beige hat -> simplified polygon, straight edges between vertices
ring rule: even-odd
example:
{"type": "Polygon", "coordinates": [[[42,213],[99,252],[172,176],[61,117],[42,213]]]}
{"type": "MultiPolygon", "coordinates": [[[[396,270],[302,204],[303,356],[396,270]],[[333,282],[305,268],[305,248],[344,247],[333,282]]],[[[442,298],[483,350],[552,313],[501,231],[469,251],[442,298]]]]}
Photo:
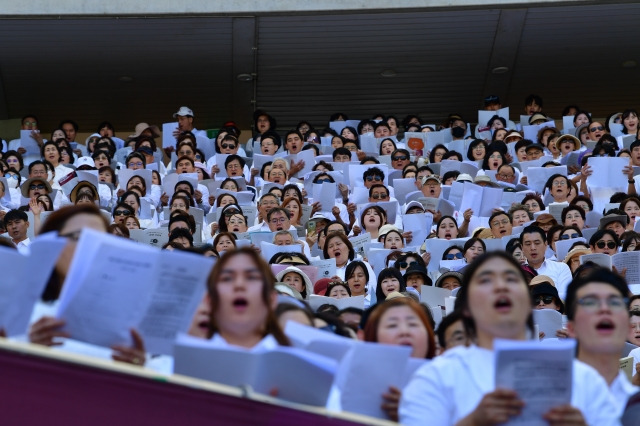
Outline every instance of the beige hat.
{"type": "Polygon", "coordinates": [[[396,231],[402,234],[402,231],[400,230],[395,226],[390,224],[386,224],[381,227],[378,234],[379,236],[378,238],[385,236],[388,233],[392,231],[396,231]]]}
{"type": "Polygon", "coordinates": [[[574,256],[579,256],[583,255],[592,254],[592,251],[588,248],[580,247],[576,247],[568,252],[563,261],[564,263],[568,264],[574,256]]]}
{"type": "Polygon", "coordinates": [[[129,136],[130,139],[136,138],[140,136],[145,130],[150,129],[152,133],[152,137],[156,138],[160,136],[160,131],[157,125],[150,125],[147,123],[141,122],[143,123],[139,123],[135,126],[135,130],[134,134],[130,135],[129,136]]]}
{"type": "Polygon", "coordinates": [[[577,151],[581,148],[581,144],[580,140],[576,137],[572,135],[568,134],[566,134],[557,138],[555,142],[556,148],[556,149],[560,150],[560,143],[564,142],[568,140],[574,144],[574,148],[573,151],[577,151]]]}
{"type": "Polygon", "coordinates": [[[485,175],[477,175],[473,182],[476,184],[487,184],[485,185],[491,187],[495,188],[499,187],[499,185],[491,180],[489,176],[485,175]]]}
{"type": "Polygon", "coordinates": [[[543,114],[541,113],[534,113],[529,119],[529,124],[533,124],[537,121],[543,120],[544,122],[549,121],[549,118],[543,114]]]}
{"type": "Polygon", "coordinates": [[[554,281],[549,276],[545,275],[538,275],[533,278],[529,284],[531,286],[542,283],[547,282],[551,284],[551,285],[555,287],[556,286],[554,281]]]}
{"type": "Polygon", "coordinates": [[[46,192],[42,192],[42,194],[48,194],[52,192],[52,188],[48,181],[44,178],[34,177],[35,178],[30,178],[23,182],[20,188],[22,194],[25,198],[29,198],[29,188],[32,183],[41,182],[45,187],[46,192]]]}

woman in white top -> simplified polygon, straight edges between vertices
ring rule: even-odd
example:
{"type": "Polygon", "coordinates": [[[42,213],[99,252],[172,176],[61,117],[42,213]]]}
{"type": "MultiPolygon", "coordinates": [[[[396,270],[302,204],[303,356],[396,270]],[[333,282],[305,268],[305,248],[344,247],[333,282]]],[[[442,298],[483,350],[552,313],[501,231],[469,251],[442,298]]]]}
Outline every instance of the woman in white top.
{"type": "Polygon", "coordinates": [[[61,149],[52,141],[48,141],[43,145],[42,150],[42,157],[53,165],[55,173],[55,179],[52,185],[53,189],[61,189],[58,181],[66,176],[74,170],[66,167],[61,163],[62,155],[61,149]]]}
{"type": "MultiPolygon", "coordinates": [[[[426,418],[431,424],[446,425],[489,425],[505,423],[520,413],[524,403],[513,390],[495,389],[493,340],[497,338],[516,340],[525,340],[533,328],[531,298],[523,272],[517,262],[505,252],[490,252],[479,257],[467,267],[462,286],[457,295],[456,308],[461,310],[467,333],[474,338],[474,346],[455,348],[418,370],[403,392],[400,408],[400,421],[404,424],[423,424],[426,418]]],[[[614,407],[608,395],[606,383],[595,370],[578,361],[574,361],[571,405],[560,405],[549,410],[541,420],[554,424],[596,425],[617,424],[614,407]]]]}
{"type": "Polygon", "coordinates": [[[273,310],[277,304],[277,295],[275,289],[275,277],[267,264],[253,249],[241,248],[234,251],[226,253],[215,265],[209,277],[208,284],[209,299],[211,303],[210,328],[210,336],[214,339],[232,345],[250,349],[269,340],[276,344],[289,346],[289,342],[279,326],[273,310]]]}

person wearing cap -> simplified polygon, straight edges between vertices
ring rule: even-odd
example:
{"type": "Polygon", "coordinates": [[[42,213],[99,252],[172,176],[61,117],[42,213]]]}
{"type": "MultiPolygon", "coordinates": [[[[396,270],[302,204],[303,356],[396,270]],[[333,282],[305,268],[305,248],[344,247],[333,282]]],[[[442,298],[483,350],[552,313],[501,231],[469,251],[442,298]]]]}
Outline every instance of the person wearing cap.
{"type": "Polygon", "coordinates": [[[207,159],[208,159],[215,154],[214,148],[205,131],[196,129],[193,123],[194,118],[194,114],[192,110],[185,106],[181,106],[177,112],[173,114],[173,118],[177,118],[178,126],[173,132],[173,136],[177,139],[182,132],[190,132],[196,136],[196,146],[203,151],[207,159]]]}
{"type": "Polygon", "coordinates": [[[276,275],[276,282],[282,282],[299,292],[303,299],[307,299],[307,295],[309,294],[313,287],[309,278],[302,270],[294,266],[289,266],[276,275]]]}
{"type": "Polygon", "coordinates": [[[582,145],[579,139],[572,135],[566,134],[557,138],[555,143],[557,148],[561,153],[562,157],[566,157],[572,152],[580,150],[582,145]]]}
{"type": "Polygon", "coordinates": [[[21,190],[22,196],[30,201],[38,198],[38,196],[45,194],[49,194],[52,192],[52,188],[46,179],[40,177],[36,177],[27,179],[21,186],[21,190]]]}
{"type": "Polygon", "coordinates": [[[569,335],[577,340],[577,359],[594,368],[607,383],[610,396],[619,417],[623,413],[629,397],[638,392],[640,388],[631,384],[623,371],[620,370],[620,355],[624,350],[630,327],[630,316],[627,305],[627,298],[630,292],[626,281],[617,274],[605,268],[596,268],[583,277],[579,277],[571,283],[567,291],[566,303],[567,307],[567,328],[569,335]]]}
{"type": "Polygon", "coordinates": [[[487,111],[497,111],[501,109],[502,107],[500,99],[497,95],[489,95],[484,98],[484,110],[487,111]]]}
{"type": "Polygon", "coordinates": [[[545,122],[549,121],[549,119],[545,114],[539,113],[535,113],[529,117],[529,125],[537,125],[545,123],[545,122]]]}
{"type": "Polygon", "coordinates": [[[414,288],[420,295],[422,285],[432,285],[432,282],[428,275],[426,267],[422,266],[418,263],[414,261],[407,269],[404,274],[404,278],[407,288],[410,287],[414,288]]]}
{"type": "Polygon", "coordinates": [[[146,165],[157,164],[157,171],[162,175],[160,176],[165,176],[167,172],[166,168],[161,158],[157,158],[157,145],[153,137],[143,134],[137,138],[134,148],[134,151],[140,153],[145,157],[145,161],[146,165]]]}
{"type": "Polygon", "coordinates": [[[567,254],[563,262],[568,265],[570,269],[572,274],[576,271],[577,268],[581,265],[580,260],[580,256],[590,254],[593,252],[587,247],[578,245],[571,249],[567,254]]]}
{"type": "Polygon", "coordinates": [[[73,204],[77,204],[81,202],[81,200],[89,200],[94,203],[99,200],[98,191],[95,186],[91,183],[87,181],[80,181],[74,187],[69,195],[69,199],[73,204]]]}
{"type": "Polygon", "coordinates": [[[443,288],[449,290],[453,290],[460,287],[462,283],[462,275],[460,272],[452,271],[447,271],[438,277],[435,283],[435,287],[443,288]]]}
{"type": "Polygon", "coordinates": [[[567,287],[572,279],[571,269],[564,263],[551,260],[545,258],[545,254],[548,247],[545,231],[535,225],[530,225],[524,228],[519,238],[521,246],[529,266],[533,268],[540,275],[546,275],[550,277],[556,285],[561,299],[564,299],[567,287]]]}
{"type": "Polygon", "coordinates": [[[29,226],[28,216],[26,212],[14,209],[6,213],[4,217],[4,223],[9,237],[20,253],[25,254],[29,254],[30,239],[27,237],[27,233],[29,226]]]}
{"type": "Polygon", "coordinates": [[[489,176],[487,175],[479,175],[481,174],[477,175],[473,182],[475,184],[479,186],[485,187],[498,188],[500,187],[497,183],[493,182],[489,176]]]}
{"type": "Polygon", "coordinates": [[[425,197],[432,198],[440,198],[441,192],[441,184],[440,180],[438,176],[434,174],[426,176],[421,178],[422,185],[421,188],[422,193],[425,197]]]}
{"type": "Polygon", "coordinates": [[[610,210],[605,216],[600,219],[599,229],[604,229],[613,231],[617,235],[618,239],[621,239],[623,233],[625,232],[628,220],[628,216],[621,211],[618,212],[610,210]]]}
{"type": "Polygon", "coordinates": [[[525,150],[527,157],[527,161],[532,161],[541,158],[544,154],[544,149],[545,149],[543,145],[537,143],[533,143],[526,146],[525,150]]]}
{"type": "Polygon", "coordinates": [[[562,314],[564,313],[564,305],[552,280],[550,277],[543,275],[538,275],[531,280],[530,287],[533,308],[537,310],[546,309],[552,309],[557,311],[562,314]]]}
{"type": "Polygon", "coordinates": [[[156,138],[160,137],[160,129],[155,125],[151,125],[145,122],[141,122],[136,125],[133,134],[129,135],[128,139],[138,139],[144,136],[145,137],[156,138]]]}

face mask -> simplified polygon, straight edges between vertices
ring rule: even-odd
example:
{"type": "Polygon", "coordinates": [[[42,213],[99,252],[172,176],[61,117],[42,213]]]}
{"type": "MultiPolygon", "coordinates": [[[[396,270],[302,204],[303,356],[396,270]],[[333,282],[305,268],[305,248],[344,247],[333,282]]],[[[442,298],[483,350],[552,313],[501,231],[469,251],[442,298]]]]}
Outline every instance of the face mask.
{"type": "Polygon", "coordinates": [[[18,186],[18,181],[19,180],[15,179],[8,178],[7,180],[9,188],[17,188],[18,186]]]}
{"type": "Polygon", "coordinates": [[[465,134],[465,129],[461,127],[453,127],[451,131],[452,132],[452,136],[456,138],[462,138],[465,134]]]}

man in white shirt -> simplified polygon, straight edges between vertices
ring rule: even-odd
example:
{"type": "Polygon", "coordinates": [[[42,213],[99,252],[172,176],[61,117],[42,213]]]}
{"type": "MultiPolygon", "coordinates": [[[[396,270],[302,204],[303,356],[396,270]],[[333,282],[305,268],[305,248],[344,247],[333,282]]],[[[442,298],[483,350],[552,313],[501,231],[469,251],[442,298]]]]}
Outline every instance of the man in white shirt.
{"type": "Polygon", "coordinates": [[[28,216],[24,211],[18,210],[12,210],[7,212],[4,218],[5,226],[10,237],[20,253],[26,254],[30,253],[28,247],[30,245],[30,241],[26,234],[29,227],[28,216]]]}
{"type": "Polygon", "coordinates": [[[259,214],[256,220],[258,223],[248,229],[248,232],[267,232],[271,231],[269,223],[267,219],[268,212],[272,209],[279,206],[279,200],[276,195],[271,193],[267,193],[262,196],[258,204],[258,210],[259,214]]]}
{"type": "MultiPolygon", "coordinates": [[[[38,120],[36,116],[32,114],[29,114],[22,117],[21,130],[31,130],[31,137],[35,140],[39,147],[42,147],[45,141],[38,128],[38,120]]],[[[25,166],[30,164],[33,161],[40,159],[40,153],[27,153],[26,149],[21,144],[21,139],[20,138],[9,141],[7,146],[9,150],[15,150],[23,156],[23,161],[25,166]]]]}
{"type": "Polygon", "coordinates": [[[561,299],[565,299],[567,287],[572,279],[571,269],[565,263],[553,261],[545,258],[545,253],[548,246],[545,233],[539,226],[531,225],[524,228],[520,236],[520,241],[524,255],[527,259],[529,265],[536,270],[539,275],[547,275],[553,280],[555,284],[561,299]]]}
{"type": "Polygon", "coordinates": [[[568,288],[566,300],[568,322],[567,327],[570,336],[578,340],[578,359],[596,369],[607,383],[613,401],[621,417],[629,397],[640,389],[630,383],[624,372],[620,371],[619,357],[624,348],[630,325],[630,317],[625,297],[629,294],[628,286],[620,276],[604,268],[598,268],[583,277],[575,279],[568,288]]]}

